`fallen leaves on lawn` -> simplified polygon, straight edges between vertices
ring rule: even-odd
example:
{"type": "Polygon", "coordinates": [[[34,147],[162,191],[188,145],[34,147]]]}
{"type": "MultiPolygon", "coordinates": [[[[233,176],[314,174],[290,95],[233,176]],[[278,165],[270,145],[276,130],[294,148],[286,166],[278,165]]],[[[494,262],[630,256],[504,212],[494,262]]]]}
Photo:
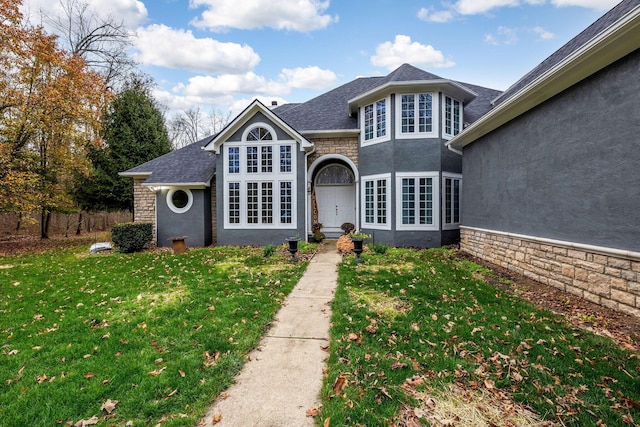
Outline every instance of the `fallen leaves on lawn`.
{"type": "Polygon", "coordinates": [[[157,369],[148,373],[149,375],[153,376],[157,376],[161,374],[165,369],[166,371],[166,367],[164,367],[160,369],[157,369]]]}
{"type": "Polygon", "coordinates": [[[100,410],[103,410],[107,412],[107,414],[111,414],[115,408],[119,401],[117,400],[108,399],[100,408],[100,410]]]}
{"type": "Polygon", "coordinates": [[[204,358],[205,356],[205,360],[203,363],[205,367],[215,366],[220,357],[220,352],[216,350],[215,354],[211,355],[207,350],[203,354],[204,358]]]}
{"type": "Polygon", "coordinates": [[[347,380],[346,378],[342,376],[338,376],[335,381],[332,388],[335,394],[338,395],[343,391],[347,384],[347,380]]]}
{"type": "Polygon", "coordinates": [[[83,427],[98,424],[99,420],[98,416],[94,416],[87,420],[80,420],[73,426],[76,427],[83,427]]]}
{"type": "Polygon", "coordinates": [[[320,408],[323,406],[321,405],[311,408],[307,409],[306,412],[306,416],[309,417],[315,417],[319,415],[320,408]]]}

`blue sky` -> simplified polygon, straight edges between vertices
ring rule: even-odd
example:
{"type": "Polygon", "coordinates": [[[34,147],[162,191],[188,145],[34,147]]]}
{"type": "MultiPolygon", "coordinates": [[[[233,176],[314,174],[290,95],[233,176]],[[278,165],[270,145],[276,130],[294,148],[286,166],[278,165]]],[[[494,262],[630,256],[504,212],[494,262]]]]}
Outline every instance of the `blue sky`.
{"type": "MultiPolygon", "coordinates": [[[[100,14],[109,14],[123,21],[135,35],[132,54],[157,82],[156,98],[174,112],[191,108],[237,113],[256,97],[267,103],[302,102],[360,76],[384,75],[406,62],[443,77],[497,89],[505,89],[616,4],[618,0],[451,0],[445,1],[401,0],[84,0],[100,14]]],[[[23,0],[25,11],[32,14],[39,9],[51,14],[58,13],[59,3],[51,0],[23,0]]]]}

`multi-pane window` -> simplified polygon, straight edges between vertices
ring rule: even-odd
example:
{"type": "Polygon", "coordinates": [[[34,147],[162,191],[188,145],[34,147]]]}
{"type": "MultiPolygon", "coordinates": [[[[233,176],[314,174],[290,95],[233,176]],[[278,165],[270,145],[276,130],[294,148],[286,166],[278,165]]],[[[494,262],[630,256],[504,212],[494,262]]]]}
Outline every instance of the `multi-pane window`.
{"type": "Polygon", "coordinates": [[[236,182],[230,182],[228,186],[228,217],[229,223],[234,224],[240,224],[240,183],[236,182]]]}
{"type": "Polygon", "coordinates": [[[292,172],[292,147],[288,145],[286,146],[280,146],[280,172],[292,172]]]}
{"type": "Polygon", "coordinates": [[[458,134],[461,130],[462,116],[462,103],[459,101],[449,97],[445,96],[444,128],[444,133],[449,136],[454,136],[458,134]]]}
{"type": "Polygon", "coordinates": [[[433,224],[433,178],[402,178],[402,225],[411,225],[418,224],[422,225],[429,224],[433,224]]]}
{"type": "Polygon", "coordinates": [[[438,222],[438,173],[426,172],[428,173],[398,173],[396,185],[397,191],[397,229],[437,229],[439,225],[438,222]]]}
{"type": "Polygon", "coordinates": [[[258,173],[258,147],[254,146],[247,146],[246,149],[246,163],[247,161],[246,169],[247,173],[258,173]]]}
{"type": "Polygon", "coordinates": [[[246,131],[240,141],[226,143],[224,160],[225,182],[225,225],[231,227],[258,227],[263,226],[286,228],[291,228],[296,220],[294,194],[296,190],[295,180],[296,172],[295,141],[278,141],[276,134],[269,125],[259,125],[246,131]]]}
{"type": "Polygon", "coordinates": [[[293,201],[292,186],[292,181],[280,182],[280,222],[284,224],[292,224],[293,201]]]}
{"type": "Polygon", "coordinates": [[[433,98],[431,93],[422,93],[420,94],[405,94],[400,96],[401,122],[401,131],[403,134],[422,133],[428,133],[433,131],[433,98]]]}
{"type": "Polygon", "coordinates": [[[368,226],[377,226],[380,228],[388,228],[389,224],[388,218],[389,214],[389,190],[390,176],[387,174],[368,177],[363,177],[364,193],[363,192],[364,220],[364,224],[368,226]]]}
{"type": "Polygon", "coordinates": [[[272,154],[272,146],[261,146],[261,173],[268,173],[272,172],[273,155],[272,154]]]}
{"type": "Polygon", "coordinates": [[[451,176],[443,175],[443,227],[447,227],[456,228],[460,222],[460,197],[462,180],[460,176],[451,176]]]}
{"type": "Polygon", "coordinates": [[[386,137],[387,133],[387,113],[386,109],[387,105],[386,98],[364,107],[363,128],[364,126],[364,141],[368,141],[380,138],[386,137]]]}

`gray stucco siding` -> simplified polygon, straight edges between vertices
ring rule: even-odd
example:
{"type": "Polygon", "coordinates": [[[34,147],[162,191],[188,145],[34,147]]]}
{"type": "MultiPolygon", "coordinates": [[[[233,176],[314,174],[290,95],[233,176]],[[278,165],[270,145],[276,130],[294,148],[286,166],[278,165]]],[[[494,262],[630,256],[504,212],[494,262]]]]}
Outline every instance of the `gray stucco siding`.
{"type": "Polygon", "coordinates": [[[640,108],[640,50],[635,52],[466,147],[463,158],[462,224],[467,226],[625,250],[640,251],[640,121],[638,115],[640,108]]]}
{"type": "Polygon", "coordinates": [[[181,213],[176,213],[171,210],[167,203],[167,194],[170,189],[163,189],[156,194],[157,219],[158,224],[157,229],[157,245],[160,247],[172,247],[171,237],[186,236],[186,242],[187,246],[196,247],[201,247],[211,245],[211,196],[210,189],[191,189],[193,200],[193,204],[187,212],[181,213]]]}

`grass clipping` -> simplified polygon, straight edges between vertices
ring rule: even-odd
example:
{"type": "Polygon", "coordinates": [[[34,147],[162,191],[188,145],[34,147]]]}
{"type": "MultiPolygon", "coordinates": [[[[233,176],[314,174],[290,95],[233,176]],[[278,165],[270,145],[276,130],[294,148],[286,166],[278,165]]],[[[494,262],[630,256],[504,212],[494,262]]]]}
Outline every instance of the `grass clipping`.
{"type": "Polygon", "coordinates": [[[531,427],[554,426],[548,421],[541,420],[539,416],[523,406],[514,402],[506,393],[495,390],[467,390],[458,385],[450,384],[443,390],[430,390],[420,391],[413,389],[407,391],[421,404],[414,409],[406,408],[402,411],[398,425],[418,427],[423,425],[419,420],[428,420],[432,427],[451,427],[455,426],[476,427],[531,427]]]}

